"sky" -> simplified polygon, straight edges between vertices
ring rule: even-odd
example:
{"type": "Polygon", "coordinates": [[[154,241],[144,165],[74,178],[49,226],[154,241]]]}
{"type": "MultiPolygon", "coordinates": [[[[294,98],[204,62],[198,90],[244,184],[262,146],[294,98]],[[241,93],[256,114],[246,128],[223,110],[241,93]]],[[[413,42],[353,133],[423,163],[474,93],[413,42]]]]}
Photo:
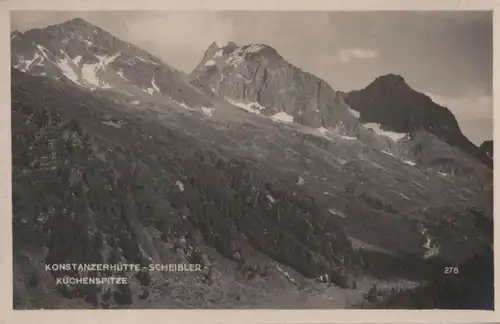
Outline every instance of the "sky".
{"type": "Polygon", "coordinates": [[[12,13],[11,26],[21,32],[33,28],[40,28],[77,17],[83,18],[122,39],[131,42],[163,60],[167,64],[189,73],[198,64],[209,45],[214,41],[221,43],[233,41],[240,45],[256,43],[271,45],[290,63],[325,80],[336,90],[348,91],[364,88],[378,76],[389,73],[400,74],[412,88],[430,96],[437,103],[447,107],[454,113],[464,134],[477,145],[493,138],[493,101],[492,96],[493,62],[493,16],[491,12],[467,11],[420,12],[416,11],[342,12],[315,11],[301,12],[271,11],[219,11],[189,12],[185,11],[151,12],[81,12],[25,11],[12,13]]]}

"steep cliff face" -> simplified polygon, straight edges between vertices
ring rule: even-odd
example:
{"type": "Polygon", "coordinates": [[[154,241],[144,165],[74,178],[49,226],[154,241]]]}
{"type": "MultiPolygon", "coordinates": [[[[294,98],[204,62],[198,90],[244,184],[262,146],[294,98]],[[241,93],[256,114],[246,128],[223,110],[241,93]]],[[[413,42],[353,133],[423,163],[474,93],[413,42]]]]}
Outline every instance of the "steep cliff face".
{"type": "Polygon", "coordinates": [[[220,48],[214,43],[210,46],[197,68],[192,72],[191,76],[195,82],[226,98],[235,104],[255,113],[305,125],[316,128],[333,128],[350,133],[355,133],[358,125],[357,120],[349,111],[340,93],[332,89],[325,81],[290,64],[272,47],[259,44],[246,45],[240,47],[231,42],[220,48]]]}
{"type": "Polygon", "coordinates": [[[492,166],[491,160],[463,135],[455,117],[448,108],[436,104],[427,96],[412,89],[400,75],[389,74],[376,78],[373,82],[363,89],[349,92],[345,94],[345,99],[351,108],[359,112],[361,121],[367,123],[378,123],[384,130],[402,133],[410,133],[422,130],[429,132],[448,144],[459,148],[464,152],[475,157],[488,166],[492,166]]]}

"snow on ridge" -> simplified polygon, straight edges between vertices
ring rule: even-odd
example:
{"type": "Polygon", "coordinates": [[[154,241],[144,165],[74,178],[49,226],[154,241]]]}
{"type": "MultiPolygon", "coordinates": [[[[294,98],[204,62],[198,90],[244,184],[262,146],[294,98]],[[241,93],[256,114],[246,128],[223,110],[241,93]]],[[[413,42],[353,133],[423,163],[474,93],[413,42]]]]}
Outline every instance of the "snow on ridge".
{"type": "Polygon", "coordinates": [[[348,106],[348,110],[350,114],[359,119],[360,117],[360,112],[357,111],[349,107],[348,106]]]}
{"type": "Polygon", "coordinates": [[[293,123],[294,121],[294,117],[282,111],[270,117],[275,121],[289,123],[293,123]]]}
{"type": "Polygon", "coordinates": [[[394,141],[398,141],[405,137],[409,135],[408,133],[399,133],[390,131],[386,131],[381,128],[381,124],[379,123],[367,123],[362,125],[363,127],[367,129],[371,129],[373,131],[378,135],[379,135],[391,138],[394,141]]]}
{"type": "Polygon", "coordinates": [[[215,66],[216,64],[216,62],[212,59],[209,60],[203,65],[208,66],[215,66]]]}

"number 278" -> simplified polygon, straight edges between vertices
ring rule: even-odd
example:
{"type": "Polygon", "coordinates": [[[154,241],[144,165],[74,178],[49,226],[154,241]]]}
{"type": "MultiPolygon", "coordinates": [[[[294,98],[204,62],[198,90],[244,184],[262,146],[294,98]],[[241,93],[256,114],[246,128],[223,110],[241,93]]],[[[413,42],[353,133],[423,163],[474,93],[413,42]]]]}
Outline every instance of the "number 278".
{"type": "Polygon", "coordinates": [[[444,270],[444,274],[459,274],[459,268],[457,267],[445,267],[444,270]]]}

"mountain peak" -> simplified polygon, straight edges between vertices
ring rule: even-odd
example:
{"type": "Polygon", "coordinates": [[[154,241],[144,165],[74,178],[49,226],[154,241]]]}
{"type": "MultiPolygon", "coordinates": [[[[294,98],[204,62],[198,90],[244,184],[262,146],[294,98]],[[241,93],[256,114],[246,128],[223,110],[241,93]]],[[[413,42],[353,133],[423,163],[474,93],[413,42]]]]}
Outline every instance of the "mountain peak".
{"type": "Polygon", "coordinates": [[[80,17],[77,17],[59,24],[60,25],[76,25],[88,27],[97,27],[80,17]]]}
{"type": "Polygon", "coordinates": [[[376,78],[372,83],[373,84],[380,84],[396,86],[405,86],[409,87],[405,80],[401,75],[392,73],[388,73],[388,74],[383,75],[376,78]]]}

